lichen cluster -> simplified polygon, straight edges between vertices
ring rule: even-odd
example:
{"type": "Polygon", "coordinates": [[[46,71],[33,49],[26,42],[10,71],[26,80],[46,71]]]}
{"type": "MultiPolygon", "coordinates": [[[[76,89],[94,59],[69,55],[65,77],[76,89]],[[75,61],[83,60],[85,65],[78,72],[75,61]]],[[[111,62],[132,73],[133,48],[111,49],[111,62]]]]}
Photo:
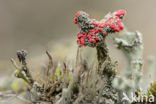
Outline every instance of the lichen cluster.
{"type": "Polygon", "coordinates": [[[104,40],[107,35],[111,33],[118,32],[120,32],[124,27],[122,21],[124,14],[125,16],[125,11],[123,10],[118,10],[113,13],[110,13],[105,16],[103,20],[98,21],[95,19],[90,19],[88,14],[85,12],[81,11],[77,12],[74,19],[74,23],[78,25],[80,28],[80,32],[78,32],[77,37],[78,37],[77,42],[78,43],[80,47],[84,45],[87,46],[93,47],[97,46],[98,43],[104,40]]]}
{"type": "MultiPolygon", "coordinates": [[[[124,29],[124,25],[122,22],[123,16],[125,16],[125,10],[118,10],[113,13],[108,13],[102,20],[98,21],[94,19],[90,19],[88,14],[82,11],[77,12],[74,19],[74,23],[77,24],[80,29],[80,32],[78,32],[77,37],[78,49],[76,58],[75,63],[72,70],[68,67],[69,65],[64,62],[62,63],[62,67],[57,67],[59,63],[54,64],[52,57],[48,51],[45,51],[49,59],[49,62],[46,70],[46,74],[43,82],[39,82],[31,76],[30,70],[27,66],[26,58],[27,52],[22,50],[17,52],[17,56],[21,64],[20,68],[12,58],[12,62],[16,68],[15,76],[22,79],[28,83],[29,87],[28,92],[30,96],[28,100],[34,103],[49,104],[47,103],[56,104],[139,104],[141,103],[136,102],[122,99],[126,93],[129,98],[132,92],[137,96],[141,95],[143,93],[149,97],[152,93],[156,98],[156,84],[151,84],[151,88],[147,89],[145,93],[140,89],[143,85],[139,82],[142,80],[143,61],[142,57],[143,51],[143,47],[142,34],[139,32],[130,32],[124,29]],[[114,43],[117,47],[117,49],[121,50],[125,56],[127,61],[127,67],[123,76],[121,77],[116,77],[117,73],[117,62],[112,60],[109,54],[109,50],[106,43],[106,37],[115,32],[119,32],[120,35],[116,38],[113,39],[114,43]],[[96,48],[97,52],[97,62],[90,63],[82,57],[81,52],[83,50],[79,49],[83,46],[90,46],[88,47],[96,48]]],[[[142,102],[141,104],[151,104],[152,103],[146,102],[142,102]]],[[[150,67],[149,69],[154,69],[150,67]]]]}

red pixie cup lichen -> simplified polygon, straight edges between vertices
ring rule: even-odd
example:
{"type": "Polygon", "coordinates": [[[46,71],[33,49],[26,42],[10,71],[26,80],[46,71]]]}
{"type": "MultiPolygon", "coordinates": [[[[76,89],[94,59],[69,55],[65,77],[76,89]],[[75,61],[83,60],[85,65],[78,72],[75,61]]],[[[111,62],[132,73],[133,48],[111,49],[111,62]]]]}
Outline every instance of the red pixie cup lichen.
{"type": "Polygon", "coordinates": [[[77,35],[77,42],[80,47],[83,46],[85,46],[96,47],[98,42],[99,42],[103,41],[106,36],[111,33],[120,32],[124,27],[123,22],[122,24],[122,19],[126,12],[124,11],[126,10],[118,10],[113,13],[109,14],[106,15],[105,18],[100,21],[98,21],[94,19],[90,19],[88,14],[85,12],[81,11],[77,12],[74,19],[74,23],[78,25],[80,27],[80,31],[77,35]]]}

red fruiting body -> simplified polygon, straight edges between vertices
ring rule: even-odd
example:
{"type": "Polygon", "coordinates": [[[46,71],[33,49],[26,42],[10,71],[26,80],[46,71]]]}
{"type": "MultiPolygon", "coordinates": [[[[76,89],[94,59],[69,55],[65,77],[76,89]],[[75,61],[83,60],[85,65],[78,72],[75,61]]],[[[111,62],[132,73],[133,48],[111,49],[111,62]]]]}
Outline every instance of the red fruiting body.
{"type": "Polygon", "coordinates": [[[107,32],[105,32],[104,34],[106,37],[107,33],[107,32]]]}
{"type": "Polygon", "coordinates": [[[83,35],[79,32],[77,35],[78,38],[81,38],[83,35]]]}
{"type": "Polygon", "coordinates": [[[94,29],[90,29],[89,32],[94,34],[94,29]]]}
{"type": "Polygon", "coordinates": [[[77,18],[75,16],[74,21],[74,23],[77,24],[77,18]]]}
{"type": "Polygon", "coordinates": [[[88,40],[93,43],[96,43],[96,40],[92,39],[88,40]]]}
{"type": "Polygon", "coordinates": [[[113,29],[115,28],[115,25],[114,24],[110,24],[110,28],[113,29]]]}
{"type": "Polygon", "coordinates": [[[80,41],[80,39],[77,39],[77,43],[81,42],[80,41]]]}
{"type": "Polygon", "coordinates": [[[98,23],[96,22],[92,22],[93,25],[98,26],[98,23]]]}
{"type": "Polygon", "coordinates": [[[95,27],[95,33],[99,32],[98,31],[97,27],[95,27]]]}
{"type": "Polygon", "coordinates": [[[104,27],[103,24],[99,24],[99,28],[103,28],[104,27]]]}
{"type": "Polygon", "coordinates": [[[80,40],[82,45],[86,44],[85,43],[84,38],[80,38],[82,39],[80,40]]]}
{"type": "Polygon", "coordinates": [[[99,28],[99,31],[102,32],[102,30],[103,29],[99,28]]]}
{"type": "Polygon", "coordinates": [[[81,12],[82,11],[78,11],[75,16],[75,17],[79,16],[79,15],[81,12]]]}
{"type": "Polygon", "coordinates": [[[120,16],[123,15],[124,16],[126,12],[124,11],[126,10],[117,10],[115,13],[116,16],[120,16]]]}
{"type": "Polygon", "coordinates": [[[115,31],[119,32],[120,30],[120,28],[116,26],[114,29],[115,31]]]}
{"type": "Polygon", "coordinates": [[[98,40],[100,39],[96,36],[95,40],[99,41],[98,40]]]}
{"type": "Polygon", "coordinates": [[[121,30],[125,27],[123,25],[119,25],[119,26],[121,30]]]}

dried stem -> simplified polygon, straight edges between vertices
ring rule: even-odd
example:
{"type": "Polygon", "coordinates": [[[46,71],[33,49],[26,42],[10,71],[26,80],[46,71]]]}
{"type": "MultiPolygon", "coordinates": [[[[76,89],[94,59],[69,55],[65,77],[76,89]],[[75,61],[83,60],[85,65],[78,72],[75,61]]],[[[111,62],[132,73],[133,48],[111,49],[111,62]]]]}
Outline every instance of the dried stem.
{"type": "Polygon", "coordinates": [[[47,76],[49,76],[49,71],[50,69],[53,65],[53,61],[52,56],[48,51],[47,49],[46,52],[46,53],[49,59],[49,62],[47,72],[47,76]]]}

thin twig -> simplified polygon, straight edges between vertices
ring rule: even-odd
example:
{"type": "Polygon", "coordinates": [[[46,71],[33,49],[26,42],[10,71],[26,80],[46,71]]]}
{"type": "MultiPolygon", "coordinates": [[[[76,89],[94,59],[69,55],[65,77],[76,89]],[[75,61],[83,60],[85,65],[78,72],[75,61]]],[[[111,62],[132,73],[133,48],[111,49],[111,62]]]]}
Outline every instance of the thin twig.
{"type": "Polygon", "coordinates": [[[52,56],[48,51],[47,49],[46,52],[46,53],[49,59],[48,69],[47,72],[47,76],[49,76],[49,71],[50,69],[53,65],[53,60],[52,56]]]}
{"type": "Polygon", "coordinates": [[[20,69],[20,68],[17,64],[15,60],[12,58],[10,59],[12,63],[16,69],[20,69]]]}

